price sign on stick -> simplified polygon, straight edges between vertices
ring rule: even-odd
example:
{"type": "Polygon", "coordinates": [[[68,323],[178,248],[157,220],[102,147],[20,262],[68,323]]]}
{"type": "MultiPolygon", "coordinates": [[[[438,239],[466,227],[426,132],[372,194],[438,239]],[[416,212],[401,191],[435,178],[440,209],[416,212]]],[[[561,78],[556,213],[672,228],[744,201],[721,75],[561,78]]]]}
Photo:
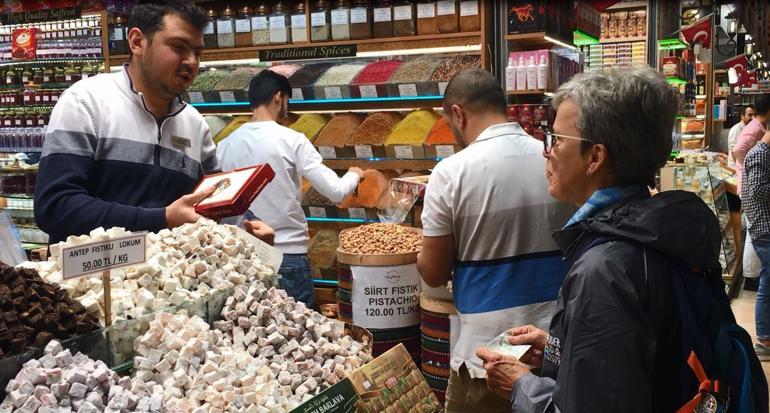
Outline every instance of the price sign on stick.
{"type": "Polygon", "coordinates": [[[61,255],[62,259],[62,275],[65,280],[77,278],[98,273],[102,273],[104,295],[105,325],[109,326],[111,322],[111,305],[110,270],[142,263],[146,261],[147,233],[132,234],[103,241],[95,241],[64,248],[61,255]]]}

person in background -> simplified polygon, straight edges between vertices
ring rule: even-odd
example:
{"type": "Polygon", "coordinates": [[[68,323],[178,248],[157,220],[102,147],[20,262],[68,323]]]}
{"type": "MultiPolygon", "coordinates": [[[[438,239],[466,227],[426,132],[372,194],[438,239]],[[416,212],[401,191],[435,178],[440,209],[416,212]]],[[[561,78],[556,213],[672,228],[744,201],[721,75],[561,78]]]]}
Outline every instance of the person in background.
{"type": "Polygon", "coordinates": [[[761,139],[748,153],[744,163],[745,169],[743,177],[742,198],[746,216],[751,225],[747,228],[754,249],[760,260],[759,286],[757,290],[755,309],[756,335],[758,341],[755,345],[755,350],[761,361],[770,361],[770,132],[766,132],[761,139]]]}
{"type": "Polygon", "coordinates": [[[79,82],[66,90],[54,108],[47,131],[37,181],[34,210],[36,221],[42,230],[49,234],[51,244],[66,240],[67,236],[86,234],[98,227],[121,227],[135,231],[155,231],[197,221],[200,217],[193,206],[212,192],[189,194],[205,174],[218,171],[214,145],[207,125],[202,116],[179,98],[198,74],[200,55],[203,48],[203,30],[207,22],[206,12],[193,4],[169,2],[136,5],[129,20],[128,42],[130,50],[129,63],[118,73],[100,75],[79,82]]]}
{"type": "Polygon", "coordinates": [[[308,234],[307,222],[301,206],[301,182],[303,176],[322,194],[336,203],[355,190],[364,173],[360,168],[352,168],[341,178],[322,163],[322,158],[305,135],[278,124],[287,115],[292,89],[286,77],[265,69],[250,81],[249,98],[252,111],[252,120],[239,128],[218,145],[217,156],[223,172],[259,164],[270,164],[276,174],[275,178],[252,203],[247,214],[252,214],[275,231],[274,245],[284,253],[284,259],[279,272],[281,286],[290,295],[310,307],[314,304],[310,264],[307,254],[308,234]]]}
{"type": "Polygon", "coordinates": [[[762,137],[767,129],[768,120],[770,120],[770,94],[764,94],[755,99],[755,114],[753,118],[744,128],[738,136],[736,144],[733,149],[733,156],[735,160],[736,168],[737,188],[738,194],[742,194],[742,188],[744,165],[744,160],[747,154],[762,137]]]}
{"type": "Polygon", "coordinates": [[[737,143],[738,137],[747,124],[754,118],[755,113],[755,109],[753,105],[746,105],[742,113],[740,121],[733,125],[729,131],[728,140],[728,164],[731,168],[735,168],[735,159],[733,153],[733,148],[737,143]]]}
{"type": "Polygon", "coordinates": [[[496,78],[484,70],[469,70],[458,73],[448,84],[444,99],[444,116],[463,151],[441,161],[434,169],[426,189],[423,214],[423,247],[418,259],[418,267],[424,281],[431,287],[444,286],[451,278],[459,322],[451,358],[451,370],[446,397],[447,413],[472,412],[509,412],[510,404],[487,390],[482,362],[475,354],[476,348],[486,344],[509,328],[511,321],[545,327],[553,314],[558,291],[566,271],[556,245],[549,235],[569,217],[573,209],[565,204],[558,204],[547,192],[542,144],[525,133],[517,123],[507,123],[505,96],[496,78]]]}

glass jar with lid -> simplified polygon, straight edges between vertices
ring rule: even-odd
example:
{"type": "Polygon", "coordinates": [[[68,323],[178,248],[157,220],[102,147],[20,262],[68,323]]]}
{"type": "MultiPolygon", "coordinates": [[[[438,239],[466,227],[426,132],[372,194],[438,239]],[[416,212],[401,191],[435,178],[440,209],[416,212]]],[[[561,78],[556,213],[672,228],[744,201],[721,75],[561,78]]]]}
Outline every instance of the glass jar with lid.
{"type": "Polygon", "coordinates": [[[268,21],[271,11],[269,7],[267,7],[264,2],[255,8],[251,19],[252,37],[252,42],[253,46],[266,45],[270,43],[270,34],[268,21]]]}
{"type": "Polygon", "coordinates": [[[22,70],[21,81],[22,85],[25,85],[33,80],[33,73],[31,68],[30,67],[26,67],[22,70]]]}
{"type": "Polygon", "coordinates": [[[248,47],[252,45],[251,15],[252,10],[249,6],[245,6],[239,10],[237,18],[235,21],[235,47],[248,47]]]}
{"type": "Polygon", "coordinates": [[[353,6],[350,11],[351,33],[351,39],[359,40],[360,39],[368,39],[372,38],[372,9],[369,0],[357,0],[353,2],[353,6]]]}
{"type": "Polygon", "coordinates": [[[58,84],[62,84],[66,83],[66,78],[65,69],[62,67],[56,67],[54,73],[54,82],[58,84]]]}
{"type": "Polygon", "coordinates": [[[55,75],[54,70],[52,67],[48,66],[43,69],[43,79],[42,83],[44,84],[53,83],[55,80],[55,75]]]}
{"type": "Polygon", "coordinates": [[[390,0],[380,0],[375,3],[373,11],[373,34],[375,38],[382,38],[393,37],[393,8],[390,0]]]}
{"type": "Polygon", "coordinates": [[[273,6],[273,10],[269,20],[270,38],[270,44],[286,44],[291,41],[290,26],[290,17],[282,2],[280,1],[273,6]]]}
{"type": "Polygon", "coordinates": [[[350,2],[347,0],[336,0],[334,7],[331,12],[331,24],[332,40],[349,40],[351,35],[350,30],[350,2]]]}
{"type": "Polygon", "coordinates": [[[308,41],[307,18],[304,1],[300,1],[295,6],[291,14],[291,35],[292,43],[307,43],[308,41]]]}
{"type": "Polygon", "coordinates": [[[127,30],[125,18],[121,15],[115,15],[114,22],[110,30],[110,50],[112,54],[128,54],[127,30]]]}
{"type": "Polygon", "coordinates": [[[438,34],[436,12],[436,0],[420,0],[417,5],[417,34],[422,35],[438,34]]]}
{"type": "Polygon", "coordinates": [[[330,38],[330,11],[329,4],[324,0],[319,0],[314,2],[311,14],[311,42],[317,42],[328,41],[330,38]]]}
{"type": "Polygon", "coordinates": [[[81,72],[74,67],[75,66],[71,66],[65,70],[65,82],[69,84],[73,84],[81,80],[81,72]]]}
{"type": "Polygon", "coordinates": [[[455,0],[439,0],[437,3],[437,25],[438,33],[444,34],[445,33],[455,33],[459,31],[459,2],[455,0]]]}
{"type": "Polygon", "coordinates": [[[216,22],[218,17],[218,13],[212,8],[214,7],[209,7],[207,14],[209,21],[204,29],[203,37],[204,41],[204,47],[207,49],[213,49],[218,48],[218,43],[216,27],[216,22]]]}
{"type": "Polygon", "coordinates": [[[81,69],[82,77],[82,79],[87,79],[87,78],[95,76],[97,74],[97,70],[94,66],[89,63],[85,63],[81,69]]]}
{"type": "Polygon", "coordinates": [[[460,1],[460,11],[459,24],[461,32],[466,32],[479,31],[480,29],[479,2],[476,0],[471,1],[460,1]]]}
{"type": "Polygon", "coordinates": [[[231,48],[235,46],[235,21],[233,17],[233,11],[228,4],[225,9],[217,20],[217,39],[219,48],[231,48]]]}
{"type": "Polygon", "coordinates": [[[394,36],[398,37],[403,36],[410,36],[416,34],[414,4],[410,1],[403,0],[395,3],[393,7],[393,16],[394,36]]]}

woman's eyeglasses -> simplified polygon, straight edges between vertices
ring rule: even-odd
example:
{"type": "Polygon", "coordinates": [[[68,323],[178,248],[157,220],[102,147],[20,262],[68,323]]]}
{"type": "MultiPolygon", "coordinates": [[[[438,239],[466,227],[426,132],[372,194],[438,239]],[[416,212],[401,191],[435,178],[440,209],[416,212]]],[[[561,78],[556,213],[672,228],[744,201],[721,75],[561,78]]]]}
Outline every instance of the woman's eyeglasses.
{"type": "Polygon", "coordinates": [[[557,134],[550,131],[545,131],[545,137],[543,141],[544,145],[544,153],[546,156],[551,154],[554,147],[559,141],[559,139],[570,139],[591,142],[590,140],[575,136],[557,134]]]}

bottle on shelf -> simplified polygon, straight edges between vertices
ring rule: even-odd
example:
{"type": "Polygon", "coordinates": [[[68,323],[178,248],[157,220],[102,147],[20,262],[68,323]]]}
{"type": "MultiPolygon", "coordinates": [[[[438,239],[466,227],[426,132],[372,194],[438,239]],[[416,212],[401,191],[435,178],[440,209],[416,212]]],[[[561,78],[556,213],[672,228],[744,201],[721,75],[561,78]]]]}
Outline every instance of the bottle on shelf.
{"type": "Polygon", "coordinates": [[[520,55],[518,64],[516,68],[516,91],[523,91],[527,89],[527,73],[524,61],[523,55],[520,55]]]}
{"type": "Polygon", "coordinates": [[[393,37],[393,8],[390,0],[380,0],[375,4],[373,12],[373,34],[375,38],[384,38],[393,37]]]}
{"type": "Polygon", "coordinates": [[[284,8],[283,2],[280,1],[273,6],[272,13],[269,20],[270,38],[270,44],[286,44],[291,42],[290,23],[289,24],[290,18],[289,13],[284,8]]]}
{"type": "Polygon", "coordinates": [[[207,12],[207,14],[209,21],[204,30],[204,47],[207,49],[214,49],[218,48],[218,43],[216,27],[216,23],[218,16],[218,14],[211,5],[207,12]]]}
{"type": "Polygon", "coordinates": [[[266,45],[270,43],[269,17],[271,13],[270,8],[263,2],[255,8],[251,19],[252,39],[252,45],[257,46],[266,45]]]}
{"type": "Polygon", "coordinates": [[[355,40],[368,39],[372,38],[373,34],[372,27],[372,10],[370,6],[370,2],[367,0],[356,0],[353,4],[353,6],[350,11],[351,29],[351,39],[355,40]]]}
{"type": "MultiPolygon", "coordinates": [[[[127,31],[125,18],[121,15],[116,15],[111,29],[110,38],[110,50],[112,54],[128,54],[127,31]]],[[[61,38],[61,36],[57,36],[55,37],[61,38]]]]}
{"type": "Polygon", "coordinates": [[[311,14],[311,42],[321,42],[330,40],[330,9],[326,0],[317,0],[314,4],[311,14]]]}
{"type": "Polygon", "coordinates": [[[537,89],[546,90],[547,86],[548,73],[547,54],[543,52],[540,57],[540,62],[537,68],[537,89]]]}
{"type": "Polygon", "coordinates": [[[706,93],[706,88],[705,79],[699,79],[697,85],[697,94],[700,95],[705,95],[706,93]]]}
{"type": "Polygon", "coordinates": [[[332,40],[338,41],[339,40],[349,40],[351,36],[350,29],[350,3],[346,0],[336,0],[335,5],[331,12],[331,28],[332,40]]]}
{"type": "Polygon", "coordinates": [[[251,15],[251,8],[248,6],[244,6],[243,8],[239,9],[237,18],[235,20],[235,47],[248,47],[252,45],[251,15]]]}
{"type": "Polygon", "coordinates": [[[233,11],[228,4],[217,20],[217,39],[219,48],[231,48],[235,46],[235,21],[233,18],[233,11]]]}
{"type": "Polygon", "coordinates": [[[295,6],[291,15],[291,35],[292,43],[308,43],[307,19],[304,1],[300,1],[295,6]]]}
{"type": "Polygon", "coordinates": [[[505,81],[506,91],[512,91],[516,90],[516,66],[514,62],[514,58],[511,56],[508,60],[508,65],[505,70],[505,81]]]}

